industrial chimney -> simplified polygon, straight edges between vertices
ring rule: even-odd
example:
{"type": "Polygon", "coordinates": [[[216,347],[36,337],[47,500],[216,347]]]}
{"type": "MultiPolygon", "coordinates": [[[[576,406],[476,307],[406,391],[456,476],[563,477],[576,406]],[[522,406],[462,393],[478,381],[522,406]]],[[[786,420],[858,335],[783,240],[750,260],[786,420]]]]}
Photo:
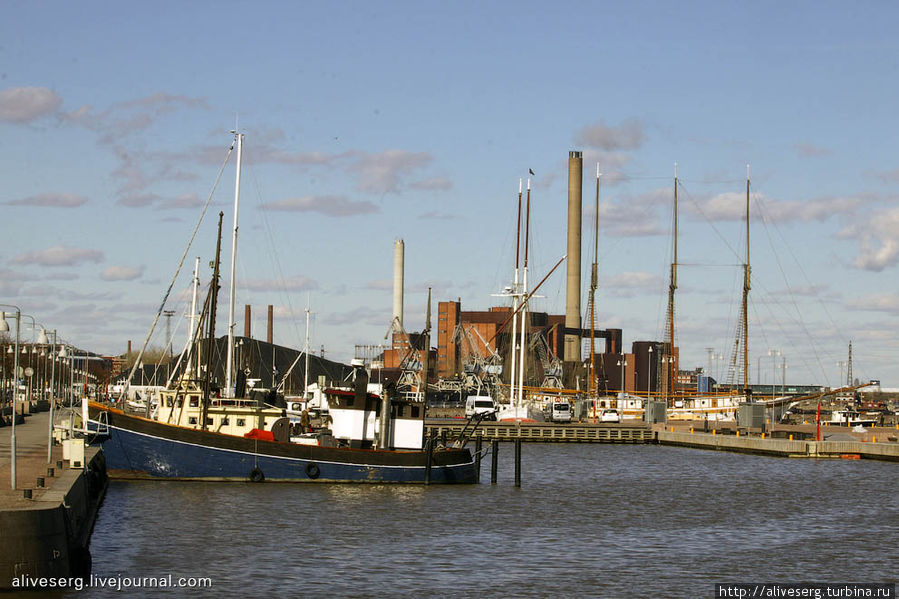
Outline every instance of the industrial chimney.
{"type": "Polygon", "coordinates": [[[247,304],[245,306],[245,323],[244,338],[251,338],[251,305],[247,304]]]}
{"type": "Polygon", "coordinates": [[[569,170],[568,205],[568,235],[566,305],[564,349],[564,361],[570,363],[579,363],[581,358],[580,335],[581,321],[581,249],[582,203],[582,151],[570,151],[568,164],[569,170]],[[568,331],[578,331],[573,334],[568,331]]]}
{"type": "Polygon", "coordinates": [[[403,322],[403,305],[404,283],[404,241],[400,238],[396,238],[394,246],[394,264],[393,305],[393,318],[392,322],[400,328],[402,328],[403,322]]]}
{"type": "Polygon", "coordinates": [[[267,342],[272,345],[273,341],[273,305],[268,305],[267,309],[268,311],[267,337],[267,342]]]}

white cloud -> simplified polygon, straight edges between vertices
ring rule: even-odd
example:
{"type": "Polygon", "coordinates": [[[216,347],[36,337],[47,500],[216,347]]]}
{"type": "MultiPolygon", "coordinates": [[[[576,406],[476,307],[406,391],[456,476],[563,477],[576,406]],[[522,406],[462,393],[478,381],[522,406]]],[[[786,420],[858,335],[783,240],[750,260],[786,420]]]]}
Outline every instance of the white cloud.
{"type": "Polygon", "coordinates": [[[860,297],[849,302],[848,306],[855,309],[871,311],[885,312],[893,314],[899,314],[899,294],[893,293],[879,293],[860,297]]]}
{"type": "Polygon", "coordinates": [[[54,246],[44,250],[23,253],[13,258],[10,263],[17,264],[33,264],[45,266],[74,266],[88,262],[98,263],[103,261],[104,255],[102,251],[62,246],[54,246]]]}
{"type": "Polygon", "coordinates": [[[801,157],[822,157],[831,155],[833,152],[828,148],[805,143],[798,143],[793,145],[793,148],[797,155],[801,157]]]}
{"type": "Polygon", "coordinates": [[[896,232],[899,228],[899,208],[894,208],[886,211],[882,211],[871,216],[867,222],[858,222],[843,229],[836,234],[836,238],[853,239],[859,243],[859,253],[853,263],[856,268],[869,271],[880,272],[889,267],[894,266],[899,262],[899,242],[896,238],[896,232]]]}
{"type": "Polygon", "coordinates": [[[57,112],[62,103],[62,99],[55,91],[41,87],[19,87],[3,90],[0,94],[0,121],[25,123],[57,112]]]}
{"type": "MultiPolygon", "coordinates": [[[[817,198],[806,200],[773,200],[761,193],[753,192],[750,196],[750,216],[754,221],[760,218],[759,206],[765,218],[776,223],[797,222],[822,222],[837,215],[854,214],[862,206],[873,201],[859,196],[845,197],[817,198]]],[[[707,199],[685,204],[685,211],[700,215],[711,221],[741,221],[745,219],[746,207],[746,192],[724,192],[707,199]]]]}
{"type": "Polygon", "coordinates": [[[411,152],[403,150],[391,149],[378,153],[361,155],[347,168],[358,177],[357,189],[368,192],[381,194],[391,192],[396,193],[400,191],[403,177],[412,173],[430,164],[433,159],[431,155],[425,152],[411,152]]]}
{"type": "Polygon", "coordinates": [[[627,119],[617,126],[608,126],[601,120],[596,124],[587,126],[581,129],[576,136],[576,143],[587,146],[609,151],[626,150],[633,150],[639,148],[644,142],[646,138],[644,123],[636,119],[627,119]]]}
{"type": "Polygon", "coordinates": [[[8,205],[24,206],[71,208],[79,207],[88,202],[86,198],[80,195],[67,193],[43,193],[16,200],[11,200],[4,203],[8,205]]]}
{"type": "Polygon", "coordinates": [[[614,296],[627,298],[634,297],[637,292],[656,291],[664,288],[665,282],[661,276],[647,272],[636,271],[632,272],[625,272],[619,273],[610,277],[601,277],[600,284],[601,289],[614,296]]]}
{"type": "Polygon", "coordinates": [[[450,190],[452,187],[452,183],[449,179],[441,177],[435,177],[411,183],[409,188],[422,190],[443,191],[450,190]]]}
{"type": "Polygon", "coordinates": [[[102,271],[100,275],[101,279],[108,281],[130,281],[139,278],[144,272],[144,266],[135,267],[119,266],[112,266],[102,271]]]}
{"type": "Polygon", "coordinates": [[[298,198],[290,198],[278,201],[266,203],[259,207],[264,210],[292,212],[314,212],[333,217],[341,217],[375,213],[380,211],[379,206],[367,201],[352,201],[340,196],[309,196],[298,198]]]}
{"type": "Polygon", "coordinates": [[[300,291],[313,290],[318,288],[317,282],[305,276],[295,276],[295,277],[272,279],[255,279],[239,280],[238,284],[241,288],[253,291],[300,291]]]}

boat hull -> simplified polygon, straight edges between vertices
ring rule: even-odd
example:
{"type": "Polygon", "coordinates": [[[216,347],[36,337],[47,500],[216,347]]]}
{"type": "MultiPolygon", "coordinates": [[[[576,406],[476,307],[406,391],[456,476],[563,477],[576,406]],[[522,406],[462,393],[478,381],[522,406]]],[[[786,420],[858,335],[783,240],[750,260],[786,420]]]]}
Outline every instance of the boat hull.
{"type": "MultiPolygon", "coordinates": [[[[423,451],[386,451],[314,446],[252,439],[169,425],[115,410],[91,405],[91,430],[96,431],[93,442],[102,445],[110,478],[221,481],[417,483],[425,483],[427,454],[423,451]]],[[[430,484],[477,482],[475,464],[468,449],[435,451],[432,456],[430,484]]]]}

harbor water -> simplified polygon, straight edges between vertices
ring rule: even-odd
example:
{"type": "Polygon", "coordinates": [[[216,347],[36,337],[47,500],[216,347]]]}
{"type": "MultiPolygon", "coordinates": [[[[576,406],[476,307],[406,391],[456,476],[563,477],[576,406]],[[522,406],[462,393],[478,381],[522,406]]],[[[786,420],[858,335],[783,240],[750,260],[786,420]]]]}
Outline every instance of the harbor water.
{"type": "MultiPolygon", "coordinates": [[[[95,577],[205,577],[212,581],[211,589],[132,589],[136,596],[245,596],[394,597],[398,596],[507,597],[712,597],[715,583],[784,582],[896,582],[899,563],[895,546],[899,524],[895,463],[834,460],[796,460],[657,446],[524,444],[521,489],[513,486],[512,444],[500,444],[498,484],[491,486],[488,455],[479,485],[423,486],[154,482],[111,482],[91,543],[95,577]]],[[[121,597],[123,592],[95,588],[61,597],[121,597]]]]}

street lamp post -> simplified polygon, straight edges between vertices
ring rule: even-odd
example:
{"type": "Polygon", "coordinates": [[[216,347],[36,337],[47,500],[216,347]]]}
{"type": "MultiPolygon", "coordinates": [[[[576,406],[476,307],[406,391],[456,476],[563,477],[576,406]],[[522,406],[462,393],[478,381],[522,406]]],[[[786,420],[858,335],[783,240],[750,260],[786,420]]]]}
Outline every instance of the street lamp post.
{"type": "Polygon", "coordinates": [[[653,347],[650,345],[648,349],[649,357],[649,362],[647,370],[648,376],[648,395],[650,401],[652,398],[652,393],[651,389],[654,370],[652,367],[652,363],[653,347]]]}
{"type": "MultiPolygon", "coordinates": [[[[18,306],[2,304],[3,306],[15,308],[16,312],[16,325],[14,359],[12,399],[12,422],[10,439],[11,451],[11,488],[15,491],[17,482],[16,473],[16,437],[15,433],[16,415],[16,400],[18,388],[18,352],[20,337],[21,312],[18,306]]],[[[5,319],[5,311],[0,319],[0,331],[5,332],[9,332],[9,326],[5,319]]]]}
{"type": "Polygon", "coordinates": [[[778,349],[768,349],[768,355],[772,357],[772,389],[771,394],[773,398],[775,393],[776,379],[776,358],[782,356],[782,351],[778,349]]]}
{"type": "Polygon", "coordinates": [[[626,359],[622,353],[622,358],[618,361],[618,365],[621,366],[621,388],[620,399],[625,399],[625,368],[627,365],[626,359]]]}

